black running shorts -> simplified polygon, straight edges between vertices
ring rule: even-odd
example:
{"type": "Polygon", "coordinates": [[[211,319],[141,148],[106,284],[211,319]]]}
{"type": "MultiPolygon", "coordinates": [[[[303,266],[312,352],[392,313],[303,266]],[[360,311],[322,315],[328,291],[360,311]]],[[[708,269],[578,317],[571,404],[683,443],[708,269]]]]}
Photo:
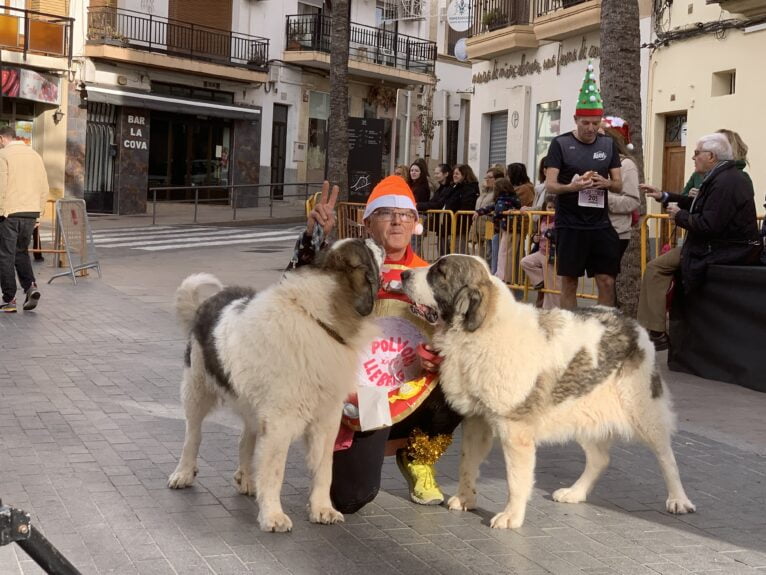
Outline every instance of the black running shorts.
{"type": "Polygon", "coordinates": [[[557,272],[559,276],[574,277],[581,277],[586,271],[589,277],[601,274],[616,277],[620,270],[620,264],[621,254],[619,236],[612,226],[604,228],[585,230],[566,228],[556,228],[556,238],[557,272]]]}

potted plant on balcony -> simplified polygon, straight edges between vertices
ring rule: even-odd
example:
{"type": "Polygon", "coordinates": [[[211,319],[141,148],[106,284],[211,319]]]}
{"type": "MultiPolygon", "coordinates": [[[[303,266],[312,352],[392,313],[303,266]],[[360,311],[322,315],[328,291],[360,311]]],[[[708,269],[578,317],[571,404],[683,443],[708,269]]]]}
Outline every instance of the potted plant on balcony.
{"type": "Polygon", "coordinates": [[[482,16],[482,24],[488,31],[492,31],[507,25],[508,18],[506,14],[499,9],[495,8],[488,11],[482,16]]]}
{"type": "Polygon", "coordinates": [[[303,36],[297,29],[294,29],[289,32],[287,44],[287,50],[303,50],[301,41],[303,36]]]}

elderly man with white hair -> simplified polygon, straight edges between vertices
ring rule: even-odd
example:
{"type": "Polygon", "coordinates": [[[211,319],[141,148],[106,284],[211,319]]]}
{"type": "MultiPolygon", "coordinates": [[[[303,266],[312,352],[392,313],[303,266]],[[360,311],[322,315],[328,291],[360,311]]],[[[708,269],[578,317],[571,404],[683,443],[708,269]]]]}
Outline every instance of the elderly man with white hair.
{"type": "Polygon", "coordinates": [[[735,164],[731,145],[725,134],[716,133],[701,137],[697,144],[693,156],[696,172],[705,175],[696,198],[667,192],[649,185],[642,185],[641,190],[664,205],[677,226],[688,231],[682,247],[675,248],[649,262],[642,281],[637,320],[648,330],[657,350],[667,349],[669,345],[665,320],[666,295],[675,272],[680,268],[683,288],[687,293],[702,285],[708,265],[715,264],[743,265],[757,262],[760,249],[752,181],[735,164]]]}

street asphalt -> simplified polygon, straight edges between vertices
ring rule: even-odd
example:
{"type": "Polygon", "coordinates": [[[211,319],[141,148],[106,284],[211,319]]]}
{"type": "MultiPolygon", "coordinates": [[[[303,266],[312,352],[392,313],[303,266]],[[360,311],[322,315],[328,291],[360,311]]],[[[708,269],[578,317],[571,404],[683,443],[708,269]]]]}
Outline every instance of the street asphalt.
{"type": "MultiPolygon", "coordinates": [[[[655,459],[642,444],[619,444],[613,449],[611,465],[587,503],[572,505],[553,503],[550,492],[577,479],[584,457],[576,444],[541,448],[537,457],[537,481],[524,528],[512,532],[489,529],[489,519],[503,507],[506,493],[503,457],[496,447],[481,470],[479,508],[469,513],[450,512],[443,506],[419,506],[408,501],[406,485],[392,458],[384,466],[383,490],[374,502],[339,525],[321,526],[308,523],[306,507],[309,479],[299,444],[291,450],[282,498],[295,526],[292,534],[269,534],[258,531],[255,500],[238,494],[231,479],[237,464],[239,421],[223,410],[205,422],[198,480],[191,489],[173,491],[165,484],[179,457],[185,429],[178,389],[185,341],[171,312],[175,287],[191,272],[210,271],[227,284],[248,284],[260,290],[278,279],[290,256],[295,223],[237,230],[242,240],[208,245],[177,241],[185,247],[145,251],[148,219],[93,218],[104,278],[93,273],[74,284],[66,277],[44,284],[54,272],[49,261],[34,264],[43,295],[37,311],[0,316],[3,351],[0,361],[0,497],[4,503],[31,512],[33,523],[85,574],[386,574],[681,574],[766,574],[766,394],[668,371],[662,353],[663,374],[674,397],[680,426],[673,445],[687,491],[698,513],[677,517],[664,512],[665,486],[655,459]]],[[[0,546],[0,575],[42,573],[17,545],[0,546]]],[[[459,439],[438,463],[438,478],[446,494],[456,491],[459,439]]],[[[178,231],[165,221],[167,238],[178,231]]]]}

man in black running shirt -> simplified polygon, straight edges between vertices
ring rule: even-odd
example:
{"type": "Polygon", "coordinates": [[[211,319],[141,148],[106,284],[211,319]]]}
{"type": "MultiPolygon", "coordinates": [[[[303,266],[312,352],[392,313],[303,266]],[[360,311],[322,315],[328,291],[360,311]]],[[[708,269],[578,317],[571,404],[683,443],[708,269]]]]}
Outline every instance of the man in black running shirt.
{"type": "Polygon", "coordinates": [[[546,160],[546,192],[557,195],[556,220],[557,271],[562,280],[560,307],[567,309],[577,308],[576,292],[578,280],[585,272],[596,281],[599,305],[614,306],[614,286],[620,263],[620,249],[619,238],[608,218],[608,191],[619,193],[622,188],[619,153],[613,140],[598,133],[603,117],[603,106],[595,82],[592,64],[589,64],[574,117],[576,127],[574,131],[556,137],[551,143],[546,160]]]}

